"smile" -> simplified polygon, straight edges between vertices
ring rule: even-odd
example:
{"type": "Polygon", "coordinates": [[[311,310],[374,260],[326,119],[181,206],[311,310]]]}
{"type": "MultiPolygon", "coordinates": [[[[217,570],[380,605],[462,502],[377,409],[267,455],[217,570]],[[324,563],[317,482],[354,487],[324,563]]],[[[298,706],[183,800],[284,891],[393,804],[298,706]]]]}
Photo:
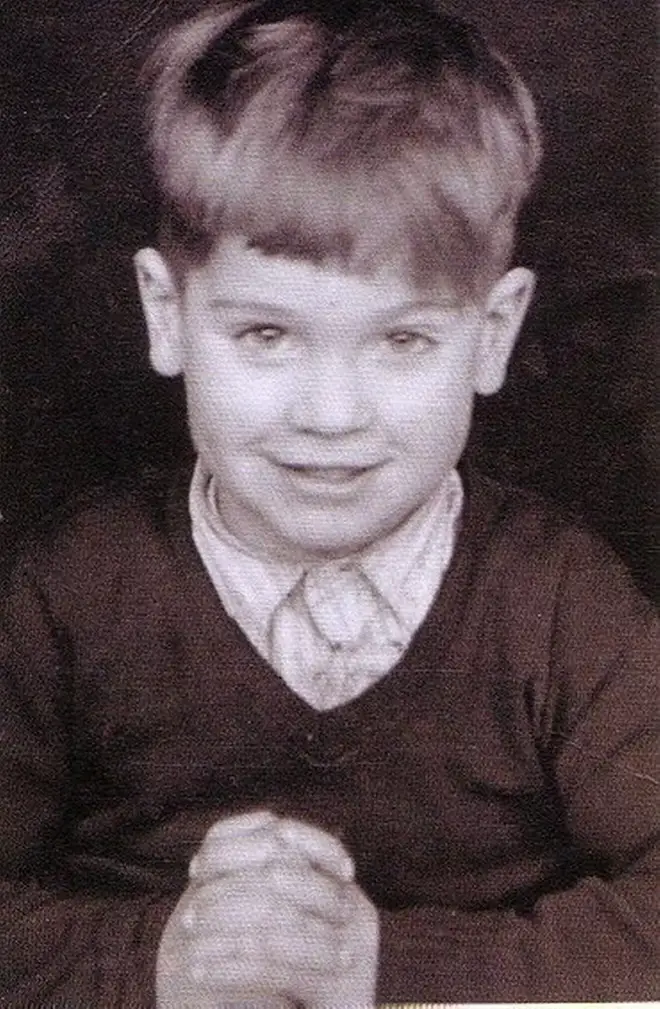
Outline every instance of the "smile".
{"type": "Polygon", "coordinates": [[[367,472],[368,468],[348,467],[288,467],[298,474],[313,480],[321,480],[333,484],[339,484],[348,482],[365,472],[367,472]]]}
{"type": "Polygon", "coordinates": [[[356,466],[350,465],[342,465],[326,466],[280,463],[281,468],[298,484],[311,490],[324,490],[328,492],[354,489],[360,483],[363,478],[377,469],[379,465],[356,466]]]}

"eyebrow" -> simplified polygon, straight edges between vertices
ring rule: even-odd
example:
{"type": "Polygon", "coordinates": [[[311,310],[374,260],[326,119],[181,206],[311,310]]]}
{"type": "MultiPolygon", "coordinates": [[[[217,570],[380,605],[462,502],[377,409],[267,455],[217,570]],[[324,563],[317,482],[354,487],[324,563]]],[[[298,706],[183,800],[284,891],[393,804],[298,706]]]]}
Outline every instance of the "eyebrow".
{"type": "Polygon", "coordinates": [[[274,312],[282,315],[289,314],[290,310],[283,306],[272,303],[239,299],[221,298],[214,298],[209,302],[209,306],[213,309],[244,310],[254,311],[259,313],[268,312],[274,312]]]}
{"type": "MultiPolygon", "coordinates": [[[[268,302],[255,301],[229,298],[214,298],[209,302],[211,309],[217,309],[249,311],[260,313],[275,313],[282,316],[295,314],[295,308],[293,311],[287,307],[268,302]]],[[[385,310],[381,313],[376,313],[382,318],[401,318],[416,312],[433,311],[461,308],[460,302],[448,296],[444,299],[430,299],[422,301],[411,301],[392,309],[385,310]]]]}
{"type": "Polygon", "coordinates": [[[396,309],[392,314],[401,316],[417,312],[452,309],[456,309],[461,307],[461,303],[454,297],[448,295],[444,298],[429,299],[422,301],[414,301],[408,302],[396,309]]]}

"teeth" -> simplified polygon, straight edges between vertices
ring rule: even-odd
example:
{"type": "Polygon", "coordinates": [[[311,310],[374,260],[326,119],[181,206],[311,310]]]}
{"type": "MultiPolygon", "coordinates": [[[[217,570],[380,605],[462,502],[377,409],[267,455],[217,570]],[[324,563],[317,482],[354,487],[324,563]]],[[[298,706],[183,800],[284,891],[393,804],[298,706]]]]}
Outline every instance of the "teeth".
{"type": "Polygon", "coordinates": [[[355,477],[365,471],[359,468],[339,467],[324,468],[310,467],[294,467],[295,471],[311,478],[314,479],[331,483],[338,483],[345,482],[355,477]]]}

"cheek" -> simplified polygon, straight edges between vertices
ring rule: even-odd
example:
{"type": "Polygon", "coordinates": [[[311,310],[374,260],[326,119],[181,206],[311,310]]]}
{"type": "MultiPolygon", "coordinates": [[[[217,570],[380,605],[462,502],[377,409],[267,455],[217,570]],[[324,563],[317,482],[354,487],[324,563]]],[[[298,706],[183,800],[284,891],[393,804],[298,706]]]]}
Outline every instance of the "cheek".
{"type": "Polygon", "coordinates": [[[213,371],[207,370],[186,376],[189,420],[193,433],[203,431],[206,437],[231,448],[249,442],[275,428],[278,424],[283,411],[286,397],[269,381],[256,381],[232,367],[224,369],[219,367],[213,371]]]}
{"type": "Polygon", "coordinates": [[[438,380],[418,385],[415,390],[409,390],[405,397],[399,396],[392,400],[388,416],[388,424],[391,431],[398,433],[398,439],[408,451],[411,459],[420,459],[439,462],[449,456],[453,457],[462,450],[470,426],[473,397],[471,387],[460,377],[442,376],[438,380]]]}

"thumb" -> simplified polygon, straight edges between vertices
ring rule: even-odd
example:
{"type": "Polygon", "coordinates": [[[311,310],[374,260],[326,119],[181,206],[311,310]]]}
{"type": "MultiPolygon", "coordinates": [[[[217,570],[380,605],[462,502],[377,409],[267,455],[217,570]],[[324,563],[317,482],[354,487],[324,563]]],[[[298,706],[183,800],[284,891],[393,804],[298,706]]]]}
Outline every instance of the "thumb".
{"type": "Polygon", "coordinates": [[[338,839],[328,832],[300,821],[284,818],[279,820],[274,829],[275,832],[285,844],[293,848],[306,857],[315,868],[344,882],[350,882],[354,880],[355,870],[353,859],[338,839]]]}

